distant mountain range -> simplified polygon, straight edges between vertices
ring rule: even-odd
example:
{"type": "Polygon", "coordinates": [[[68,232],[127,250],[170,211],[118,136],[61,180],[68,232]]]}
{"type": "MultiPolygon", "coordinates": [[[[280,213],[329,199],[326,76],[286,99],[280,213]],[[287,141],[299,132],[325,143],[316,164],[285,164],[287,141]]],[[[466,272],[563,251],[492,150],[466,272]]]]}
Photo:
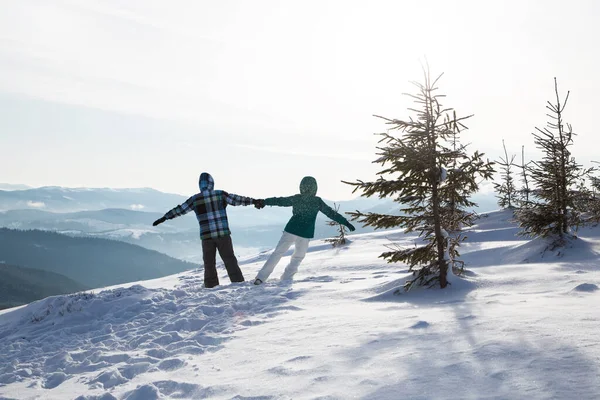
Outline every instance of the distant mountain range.
{"type": "Polygon", "coordinates": [[[72,293],[89,289],[89,288],[62,275],[47,271],[31,268],[27,268],[6,264],[0,264],[0,309],[13,307],[25,304],[50,296],[55,295],[72,293]]]}
{"type": "MultiPolygon", "coordinates": [[[[164,193],[150,188],[122,189],[98,188],[80,188],[42,187],[22,190],[0,190],[0,211],[17,210],[38,210],[59,213],[69,213],[110,209],[122,209],[126,210],[150,212],[163,214],[172,208],[183,202],[189,197],[177,194],[164,193]]],[[[283,208],[273,207],[267,212],[257,212],[252,206],[242,207],[228,207],[228,212],[232,216],[236,215],[240,226],[267,225],[274,223],[279,223],[289,217],[290,211],[283,208]]],[[[340,206],[341,211],[348,211],[370,209],[376,207],[390,208],[394,203],[390,200],[359,198],[353,200],[337,202],[340,206]]],[[[325,201],[332,206],[333,201],[325,201]]],[[[71,216],[65,215],[65,219],[71,216]]]]}
{"type": "MultiPolygon", "coordinates": [[[[6,184],[0,184],[0,211],[28,209],[37,209],[51,212],[68,213],[109,209],[120,209],[160,213],[163,214],[170,209],[186,200],[188,196],[162,192],[149,188],[116,189],[106,188],[76,188],[50,187],[30,188],[24,185],[6,184]]],[[[359,197],[355,199],[337,202],[342,212],[355,210],[379,212],[387,212],[398,209],[398,205],[391,199],[365,198],[359,197]]],[[[273,223],[289,213],[285,209],[275,208],[269,214],[256,218],[254,207],[232,207],[228,210],[233,214],[239,214],[242,220],[246,220],[248,216],[262,225],[273,223]]],[[[486,194],[480,193],[473,196],[473,200],[479,204],[479,210],[483,212],[498,209],[496,197],[491,193],[486,194]]],[[[328,204],[333,205],[333,201],[324,199],[328,204]]],[[[246,221],[243,226],[251,226],[246,221]]]]}
{"type": "MultiPolygon", "coordinates": [[[[152,227],[152,222],[163,215],[168,210],[186,200],[185,196],[164,193],[151,189],[73,189],[57,187],[44,187],[24,190],[0,191],[0,209],[7,210],[0,213],[0,226],[12,229],[36,229],[53,231],[79,237],[87,236],[119,240],[161,252],[180,259],[198,263],[202,262],[197,222],[193,214],[171,220],[156,227],[152,227]]],[[[252,206],[227,207],[235,249],[242,255],[274,247],[284,227],[291,215],[291,209],[282,207],[269,207],[258,211],[252,206]]],[[[395,214],[399,214],[399,205],[390,199],[360,198],[338,202],[341,213],[355,211],[395,214]]],[[[336,229],[326,225],[327,218],[319,213],[314,238],[324,238],[336,235],[336,229]]],[[[497,208],[493,195],[475,195],[474,200],[480,203],[479,210],[488,211],[497,208]]],[[[372,228],[355,224],[358,233],[372,232],[372,228]]],[[[324,200],[333,207],[335,202],[324,200]]]]}
{"type": "Polygon", "coordinates": [[[102,287],[122,283],[156,278],[196,268],[199,265],[182,261],[152,250],[119,241],[87,237],[71,237],[57,233],[38,230],[24,231],[0,228],[0,263],[38,269],[63,275],[88,287],[102,287]]]}
{"type": "Polygon", "coordinates": [[[185,200],[185,196],[165,193],[149,188],[130,189],[84,188],[42,187],[22,190],[0,190],[0,210],[33,209],[41,209],[54,212],[70,212],[111,208],[118,208],[156,212],[163,212],[185,200]]]}

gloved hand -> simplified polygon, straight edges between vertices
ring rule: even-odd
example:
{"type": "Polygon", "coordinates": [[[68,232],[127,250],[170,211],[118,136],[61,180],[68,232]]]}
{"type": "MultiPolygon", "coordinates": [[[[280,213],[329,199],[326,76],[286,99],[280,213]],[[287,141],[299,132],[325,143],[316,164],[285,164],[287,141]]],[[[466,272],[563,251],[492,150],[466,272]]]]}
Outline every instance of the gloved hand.
{"type": "Polygon", "coordinates": [[[348,228],[351,232],[354,231],[355,231],[355,227],[350,223],[349,222],[347,226],[348,228]]]}
{"type": "Polygon", "coordinates": [[[254,208],[261,209],[265,207],[265,200],[263,199],[254,199],[252,203],[256,207],[254,208]]]}
{"type": "Polygon", "coordinates": [[[155,221],[154,221],[152,225],[155,226],[156,226],[166,221],[166,219],[164,216],[160,218],[155,221]]]}

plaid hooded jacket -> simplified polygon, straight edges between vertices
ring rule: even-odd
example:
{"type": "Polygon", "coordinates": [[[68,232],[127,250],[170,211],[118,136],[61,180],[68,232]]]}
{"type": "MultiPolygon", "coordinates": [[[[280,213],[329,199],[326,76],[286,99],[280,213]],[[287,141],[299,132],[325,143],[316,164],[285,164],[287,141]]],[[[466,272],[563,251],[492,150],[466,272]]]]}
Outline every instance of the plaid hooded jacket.
{"type": "Polygon", "coordinates": [[[251,205],[253,201],[252,198],[231,194],[221,190],[214,190],[214,181],[212,177],[209,173],[203,172],[200,176],[199,183],[200,193],[195,194],[183,203],[167,212],[164,216],[167,219],[172,219],[185,214],[193,210],[195,213],[200,226],[200,239],[216,238],[230,235],[231,232],[229,228],[226,210],[227,205],[251,205]]]}

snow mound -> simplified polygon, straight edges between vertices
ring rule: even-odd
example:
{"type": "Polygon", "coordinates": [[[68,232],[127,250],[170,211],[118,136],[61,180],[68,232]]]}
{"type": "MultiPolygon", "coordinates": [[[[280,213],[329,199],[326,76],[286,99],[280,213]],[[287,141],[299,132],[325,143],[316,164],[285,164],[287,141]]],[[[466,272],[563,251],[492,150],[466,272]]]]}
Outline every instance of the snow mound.
{"type": "Polygon", "coordinates": [[[109,393],[104,393],[106,394],[98,395],[80,396],[75,399],[76,400],[117,400],[117,398],[111,394],[109,393]]]}
{"type": "Polygon", "coordinates": [[[427,328],[431,325],[426,321],[420,321],[410,327],[412,329],[420,329],[427,328]]]}
{"type": "Polygon", "coordinates": [[[150,384],[146,384],[140,386],[124,397],[125,400],[156,400],[164,397],[160,392],[154,385],[150,384]]]}
{"type": "Polygon", "coordinates": [[[469,267],[476,267],[498,265],[535,263],[562,262],[568,261],[575,262],[598,258],[600,254],[596,251],[594,243],[588,239],[573,237],[569,238],[565,241],[564,246],[558,247],[553,246],[551,238],[537,238],[528,240],[515,236],[511,230],[507,230],[502,236],[497,236],[499,231],[494,231],[495,239],[488,241],[481,232],[466,232],[467,242],[462,252],[462,258],[469,267]]]}
{"type": "Polygon", "coordinates": [[[574,288],[573,291],[584,292],[594,292],[598,290],[599,288],[596,284],[586,283],[582,283],[574,288]]]}
{"type": "Polygon", "coordinates": [[[449,284],[443,291],[439,287],[429,288],[414,285],[409,291],[404,291],[403,287],[406,281],[413,278],[412,274],[406,277],[376,285],[366,291],[376,293],[362,300],[367,301],[375,301],[386,302],[391,301],[421,303],[419,302],[432,303],[454,303],[465,297],[470,291],[474,290],[477,286],[474,282],[464,277],[453,276],[449,278],[449,284]]]}
{"type": "MultiPolygon", "coordinates": [[[[557,246],[553,243],[551,238],[537,238],[530,241],[525,244],[513,248],[514,254],[522,258],[522,262],[526,263],[531,262],[535,263],[559,261],[580,261],[598,258],[600,256],[593,242],[587,239],[573,236],[565,238],[562,246],[557,246]]],[[[513,259],[508,255],[506,262],[518,261],[513,259]]]]}
{"type": "Polygon", "coordinates": [[[52,296],[32,303],[23,308],[21,312],[27,322],[36,324],[45,321],[50,321],[54,324],[67,315],[80,313],[98,315],[114,308],[113,302],[134,296],[135,300],[139,300],[140,296],[148,295],[149,290],[140,285],[134,285],[127,288],[119,288],[102,292],[102,296],[98,296],[91,292],[84,292],[67,295],[52,296]]]}
{"type": "Polygon", "coordinates": [[[516,228],[516,224],[513,210],[505,209],[501,209],[481,214],[479,219],[476,220],[476,224],[472,226],[471,230],[495,231],[499,231],[501,232],[509,228],[516,228]]]}

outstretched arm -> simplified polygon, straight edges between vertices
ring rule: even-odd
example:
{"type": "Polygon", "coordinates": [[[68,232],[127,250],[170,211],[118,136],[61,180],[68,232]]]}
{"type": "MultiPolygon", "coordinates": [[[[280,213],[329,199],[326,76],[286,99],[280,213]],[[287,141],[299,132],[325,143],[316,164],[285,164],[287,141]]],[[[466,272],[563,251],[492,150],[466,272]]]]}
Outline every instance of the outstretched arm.
{"type": "Polygon", "coordinates": [[[288,207],[293,206],[293,200],[295,196],[290,196],[288,197],[275,197],[267,198],[264,200],[264,204],[269,206],[273,206],[288,207]]]}
{"type": "Polygon", "coordinates": [[[222,193],[225,195],[225,201],[230,205],[234,206],[245,205],[243,206],[252,205],[253,203],[253,198],[243,196],[231,193],[225,192],[222,193]]]}
{"type": "Polygon", "coordinates": [[[153,225],[154,226],[158,225],[164,222],[168,219],[172,219],[184,215],[189,212],[193,209],[194,195],[185,202],[168,211],[165,215],[154,222],[153,225]]]}
{"type": "Polygon", "coordinates": [[[319,210],[329,218],[338,223],[347,226],[350,231],[354,231],[355,227],[344,217],[340,214],[334,210],[324,202],[321,199],[320,206],[319,210]]]}

